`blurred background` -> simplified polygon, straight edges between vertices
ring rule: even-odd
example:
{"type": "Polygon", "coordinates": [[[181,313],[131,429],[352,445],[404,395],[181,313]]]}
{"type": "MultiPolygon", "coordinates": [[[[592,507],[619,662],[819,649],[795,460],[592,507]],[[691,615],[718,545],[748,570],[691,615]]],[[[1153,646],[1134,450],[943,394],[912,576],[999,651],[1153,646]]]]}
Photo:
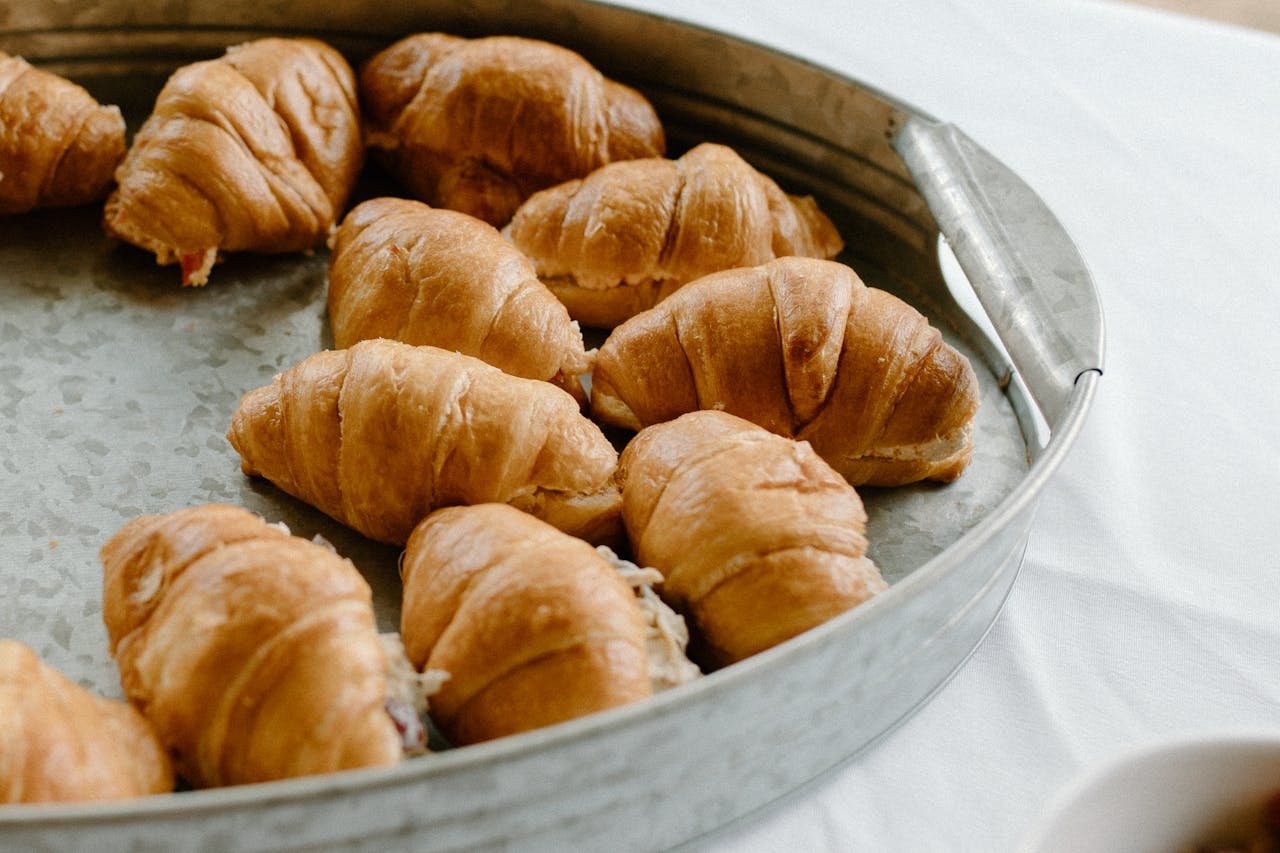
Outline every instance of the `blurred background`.
{"type": "Polygon", "coordinates": [[[1172,12],[1210,19],[1280,33],[1280,0],[1126,0],[1141,5],[1168,10],[1172,12]]]}

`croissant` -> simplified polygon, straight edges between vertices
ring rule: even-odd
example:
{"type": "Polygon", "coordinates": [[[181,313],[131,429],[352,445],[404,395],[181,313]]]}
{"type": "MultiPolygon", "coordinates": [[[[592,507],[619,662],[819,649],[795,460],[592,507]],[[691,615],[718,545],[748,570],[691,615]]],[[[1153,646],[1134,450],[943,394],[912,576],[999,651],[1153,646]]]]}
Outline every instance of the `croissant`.
{"type": "Polygon", "coordinates": [[[244,510],[215,504],[133,519],[102,546],[104,620],[127,698],[150,720],[185,780],[198,787],[238,784],[397,763],[403,751],[402,736],[387,706],[389,661],[376,631],[370,588],[353,565],[322,545],[300,539],[244,510]]]}
{"type": "Polygon", "coordinates": [[[617,327],[599,350],[592,388],[592,414],[605,423],[637,429],[699,409],[719,409],[747,419],[778,434],[804,440],[853,485],[898,485],[922,479],[949,481],[959,476],[972,457],[971,421],[979,404],[978,384],[969,360],[948,345],[919,312],[885,291],[867,287],[850,268],[836,262],[785,257],[758,267],[727,271],[701,278],[652,310],[617,327]]]}
{"type": "MultiPolygon", "coordinates": [[[[648,697],[655,688],[654,674],[667,665],[660,654],[652,664],[647,641],[647,622],[639,600],[608,560],[586,543],[505,504],[440,509],[417,526],[410,537],[401,566],[405,586],[400,629],[411,663],[451,672],[451,678],[432,699],[433,719],[456,745],[473,743],[551,724],[648,697]]],[[[674,651],[679,675],[667,687],[698,674],[679,648],[674,651]]]]}
{"type": "Polygon", "coordinates": [[[119,799],[171,791],[175,780],[167,757],[146,721],[127,704],[98,697],[41,662],[32,650],[13,640],[0,640],[0,785],[0,804],[119,799]]]}
{"type": "Polygon", "coordinates": [[[43,207],[76,206],[104,198],[112,182],[114,169],[125,153],[125,123],[117,106],[102,106],[81,87],[55,74],[33,67],[22,59],[0,51],[0,214],[20,213],[43,207]]]}
{"type": "Polygon", "coordinates": [[[467,39],[430,32],[406,37],[374,56],[361,71],[360,92],[370,128],[368,142],[413,194],[434,206],[459,210],[498,226],[506,222],[522,200],[535,191],[585,174],[610,161],[662,155],[665,146],[662,127],[651,105],[637,91],[607,79],[577,53],[546,42],[507,36],[467,39]]]}
{"type": "Polygon", "coordinates": [[[362,165],[363,149],[353,70],[336,50],[316,40],[267,38],[230,48],[222,58],[181,67],[167,82],[117,174],[118,187],[107,201],[103,223],[108,234],[154,253],[159,264],[181,263],[184,285],[204,284],[220,250],[286,253],[312,249],[322,244],[342,211],[362,165]]]}
{"type": "Polygon", "coordinates": [[[328,309],[337,348],[346,348],[362,340],[381,337],[419,345],[431,345],[475,356],[514,376],[551,381],[584,398],[577,377],[591,369],[580,332],[558,300],[541,284],[528,260],[489,225],[468,215],[402,199],[380,198],[364,202],[351,211],[336,232],[329,261],[328,309]]]}
{"type": "Polygon", "coordinates": [[[695,659],[713,666],[729,664],[773,646],[867,600],[886,587],[877,567],[866,555],[865,512],[857,493],[805,443],[781,437],[734,416],[717,411],[698,411],[641,431],[623,451],[617,475],[623,493],[623,520],[636,558],[664,574],[663,597],[691,622],[698,642],[695,659]]]}
{"type": "Polygon", "coordinates": [[[271,384],[245,394],[233,418],[228,438],[241,457],[244,474],[265,477],[280,488],[373,539],[403,546],[414,526],[437,507],[488,502],[510,503],[572,534],[603,543],[619,535],[620,498],[612,477],[618,454],[594,423],[582,416],[573,397],[548,383],[509,376],[477,359],[435,348],[377,339],[313,355],[275,377],[271,384]]]}
{"type": "Polygon", "coordinates": [[[835,228],[810,197],[791,197],[726,146],[704,143],[675,161],[653,158],[610,164],[577,181],[571,181],[535,194],[519,208],[505,233],[534,263],[540,276],[568,308],[571,317],[590,326],[611,327],[654,305],[691,280],[724,269],[759,264],[785,255],[831,258],[844,246],[835,228]]]}

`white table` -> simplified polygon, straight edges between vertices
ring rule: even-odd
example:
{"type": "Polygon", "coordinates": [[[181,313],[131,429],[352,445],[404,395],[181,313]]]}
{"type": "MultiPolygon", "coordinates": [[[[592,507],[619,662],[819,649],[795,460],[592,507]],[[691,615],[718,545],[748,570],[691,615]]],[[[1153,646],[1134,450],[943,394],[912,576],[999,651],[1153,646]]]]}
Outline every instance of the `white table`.
{"type": "Polygon", "coordinates": [[[1242,727],[1280,729],[1280,357],[1280,37],[1112,3],[1075,0],[802,0],[785,4],[703,0],[693,12],[671,0],[629,0],[628,5],[687,19],[783,49],[848,74],[958,125],[1020,174],[1047,202],[1076,241],[1101,291],[1108,331],[1106,371],[1086,429],[1046,492],[1013,595],[989,636],[963,670],[925,708],[861,757],[774,808],[696,845],[711,850],[1009,851],[1059,788],[1078,772],[1132,746],[1172,736],[1242,727]]]}

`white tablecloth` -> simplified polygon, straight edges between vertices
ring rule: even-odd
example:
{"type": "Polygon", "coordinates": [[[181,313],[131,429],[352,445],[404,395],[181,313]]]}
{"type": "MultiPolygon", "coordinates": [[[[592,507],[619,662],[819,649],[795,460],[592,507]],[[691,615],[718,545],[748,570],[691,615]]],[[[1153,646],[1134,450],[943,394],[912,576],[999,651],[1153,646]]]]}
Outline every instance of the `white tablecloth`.
{"type": "Polygon", "coordinates": [[[630,0],[627,5],[688,19],[786,50],[851,75],[957,125],[1018,172],[1049,204],[1078,245],[1101,291],[1107,326],[1106,370],[1087,426],[1044,496],[1015,590],[989,636],[957,677],[922,710],[863,756],[776,807],[695,845],[712,850],[1009,851],[1057,790],[1083,769],[1137,744],[1177,735],[1239,727],[1280,729],[1280,348],[1280,37],[1098,0],[797,0],[787,4],[702,0],[693,11],[672,0],[630,0]]]}

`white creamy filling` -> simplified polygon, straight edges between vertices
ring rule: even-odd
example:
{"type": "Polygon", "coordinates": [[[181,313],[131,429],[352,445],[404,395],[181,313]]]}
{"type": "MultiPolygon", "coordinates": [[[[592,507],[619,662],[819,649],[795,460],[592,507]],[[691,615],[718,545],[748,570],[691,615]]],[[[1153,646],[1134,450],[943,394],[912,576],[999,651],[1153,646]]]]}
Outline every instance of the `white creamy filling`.
{"type": "Polygon", "coordinates": [[[541,276],[543,281],[550,286],[570,287],[596,291],[605,291],[623,287],[631,287],[646,284],[653,284],[660,285],[665,279],[641,273],[618,276],[595,276],[567,273],[563,274],[541,276]]]}
{"type": "Polygon", "coordinates": [[[878,452],[864,456],[863,458],[896,461],[938,460],[946,459],[963,451],[970,441],[971,428],[968,424],[948,434],[923,443],[882,449],[878,452]]]}
{"type": "Polygon", "coordinates": [[[646,641],[652,690],[656,693],[680,685],[700,676],[702,671],[685,656],[689,638],[687,626],[683,618],[668,606],[653,590],[653,585],[663,581],[662,573],[652,568],[642,568],[634,563],[620,558],[608,546],[598,546],[597,550],[619,573],[636,594],[638,603],[647,623],[646,641]]]}
{"type": "Polygon", "coordinates": [[[437,692],[450,677],[450,673],[437,669],[428,669],[420,673],[416,671],[408,658],[398,631],[378,634],[387,660],[387,693],[389,697],[409,706],[420,714],[425,714],[429,708],[429,698],[437,692]]]}
{"type": "Polygon", "coordinates": [[[408,660],[400,635],[395,632],[378,634],[387,663],[386,680],[387,695],[384,705],[400,736],[402,749],[407,756],[428,753],[426,728],[423,719],[428,710],[429,697],[435,694],[450,676],[446,671],[429,669],[419,674],[408,660]]]}

